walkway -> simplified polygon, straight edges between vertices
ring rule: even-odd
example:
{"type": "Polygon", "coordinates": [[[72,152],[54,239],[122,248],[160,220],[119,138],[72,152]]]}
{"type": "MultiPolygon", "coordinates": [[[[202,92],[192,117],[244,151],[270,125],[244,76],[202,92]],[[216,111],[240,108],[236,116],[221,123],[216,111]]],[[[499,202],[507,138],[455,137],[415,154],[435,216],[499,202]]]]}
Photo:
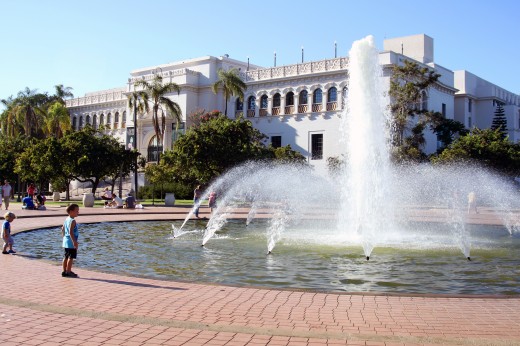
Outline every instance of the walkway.
{"type": "MultiPolygon", "coordinates": [[[[520,297],[451,296],[348,294],[329,294],[304,291],[276,290],[174,282],[121,276],[91,271],[76,267],[79,279],[61,278],[61,267],[54,263],[31,259],[19,254],[0,256],[0,341],[1,345],[181,345],[520,345],[520,297]]],[[[163,220],[184,219],[190,209],[150,207],[142,210],[107,210],[99,208],[81,208],[78,223],[129,220],[163,220]]],[[[64,218],[65,208],[56,207],[43,211],[23,211],[13,205],[12,210],[20,217],[12,223],[13,231],[60,225],[64,218]]],[[[494,216],[484,211],[476,217],[491,223],[494,216]]],[[[416,213],[424,218],[435,218],[435,211],[423,211],[416,213]]]]}

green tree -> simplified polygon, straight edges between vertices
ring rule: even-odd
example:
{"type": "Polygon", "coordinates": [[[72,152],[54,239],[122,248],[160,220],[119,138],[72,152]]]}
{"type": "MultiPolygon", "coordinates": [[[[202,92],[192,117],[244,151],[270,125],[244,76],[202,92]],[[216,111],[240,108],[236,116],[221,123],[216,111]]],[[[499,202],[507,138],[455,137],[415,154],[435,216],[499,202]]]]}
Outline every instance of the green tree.
{"type": "Polygon", "coordinates": [[[67,134],[62,139],[65,160],[70,166],[70,170],[74,178],[81,182],[90,182],[92,185],[92,191],[94,194],[100,181],[108,176],[115,176],[122,172],[126,174],[133,169],[138,152],[125,150],[124,146],[117,141],[114,137],[97,132],[90,127],[87,127],[82,130],[67,134]]]}
{"type": "Polygon", "coordinates": [[[51,101],[57,101],[64,105],[65,105],[65,99],[68,98],[73,98],[74,96],[72,92],[73,88],[69,87],[64,87],[63,84],[57,84],[59,85],[55,85],[55,95],[51,97],[51,101]]]}
{"type": "Polygon", "coordinates": [[[414,157],[423,156],[421,153],[421,148],[424,144],[424,138],[423,133],[418,131],[421,127],[424,131],[425,124],[431,123],[432,118],[434,118],[433,112],[424,107],[424,98],[427,94],[428,89],[439,80],[440,74],[427,67],[420,67],[419,64],[405,60],[402,66],[397,65],[393,67],[393,71],[390,83],[389,95],[392,97],[390,108],[393,116],[392,122],[393,130],[393,135],[392,142],[398,157],[409,152],[415,152],[414,157]],[[409,139],[407,140],[406,136],[407,132],[411,134],[409,139]]]}
{"type": "Polygon", "coordinates": [[[15,182],[18,180],[18,176],[14,169],[15,167],[15,163],[28,144],[30,139],[22,136],[16,137],[10,137],[0,133],[0,178],[3,183],[3,179],[7,179],[11,182],[15,182]]]}
{"type": "Polygon", "coordinates": [[[305,157],[299,152],[292,149],[290,145],[282,147],[274,148],[270,145],[269,150],[273,151],[275,160],[283,163],[296,164],[306,165],[307,161],[305,157]]]}
{"type": "Polygon", "coordinates": [[[504,109],[502,103],[498,102],[494,115],[491,128],[493,130],[498,130],[498,131],[504,139],[508,136],[507,125],[507,118],[506,118],[504,109]]]}
{"type": "Polygon", "coordinates": [[[176,130],[178,131],[179,124],[182,122],[182,110],[178,104],[167,97],[166,95],[175,91],[175,92],[180,93],[180,87],[175,83],[171,82],[167,83],[163,83],[163,79],[160,75],[156,75],[151,83],[144,80],[138,80],[135,84],[136,87],[142,87],[144,92],[146,92],[149,96],[148,102],[151,102],[152,106],[152,119],[155,132],[158,142],[163,144],[163,151],[166,150],[164,134],[165,132],[166,122],[165,113],[168,112],[170,116],[173,116],[176,122],[176,130]],[[159,117],[159,110],[160,112],[160,120],[159,117]]]}
{"type": "Polygon", "coordinates": [[[486,129],[482,130],[475,127],[470,133],[455,140],[450,146],[437,156],[431,158],[433,163],[477,163],[507,175],[516,176],[520,175],[520,145],[510,142],[507,138],[503,138],[501,133],[497,130],[486,129]]]}
{"type": "Polygon", "coordinates": [[[17,96],[13,101],[11,111],[14,112],[14,116],[20,124],[23,124],[24,135],[28,137],[33,137],[42,138],[42,131],[45,115],[44,105],[50,100],[47,94],[37,93],[37,90],[32,90],[27,87],[25,90],[19,92],[17,96]]]}
{"type": "Polygon", "coordinates": [[[442,143],[442,146],[438,149],[438,153],[442,152],[443,150],[451,144],[456,137],[464,136],[468,134],[469,132],[461,122],[451,119],[447,119],[443,117],[438,113],[436,113],[440,115],[433,123],[431,127],[433,131],[437,136],[438,140],[442,143]]]}
{"type": "Polygon", "coordinates": [[[226,71],[220,68],[217,73],[218,80],[212,85],[212,90],[216,95],[221,87],[223,90],[225,102],[225,110],[224,114],[227,116],[228,105],[228,101],[231,96],[238,96],[242,101],[244,97],[244,91],[247,87],[238,74],[238,70],[235,68],[226,71]]]}
{"type": "Polygon", "coordinates": [[[188,184],[205,183],[210,181],[232,167],[249,160],[268,159],[274,158],[274,153],[265,146],[262,141],[267,137],[252,126],[251,122],[242,118],[232,120],[221,114],[219,117],[203,121],[199,126],[190,128],[185,135],[178,140],[173,150],[164,154],[161,163],[172,166],[172,173],[178,180],[188,184]]]}
{"type": "Polygon", "coordinates": [[[47,135],[53,136],[57,138],[63,137],[64,133],[71,130],[71,126],[70,115],[66,107],[60,101],[54,101],[48,109],[45,117],[44,128],[47,135]]]}

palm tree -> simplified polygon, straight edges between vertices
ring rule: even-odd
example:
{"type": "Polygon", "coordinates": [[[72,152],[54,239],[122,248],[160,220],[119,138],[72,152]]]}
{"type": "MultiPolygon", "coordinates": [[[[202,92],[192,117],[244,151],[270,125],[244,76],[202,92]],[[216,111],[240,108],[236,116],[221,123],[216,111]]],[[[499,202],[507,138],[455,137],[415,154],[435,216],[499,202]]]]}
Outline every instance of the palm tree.
{"type": "Polygon", "coordinates": [[[66,107],[60,101],[56,101],[48,108],[45,123],[46,133],[56,138],[61,138],[67,130],[71,129],[70,115],[66,107]]]}
{"type": "MultiPolygon", "coordinates": [[[[135,149],[137,150],[137,113],[143,114],[149,112],[148,99],[148,93],[140,91],[133,91],[128,97],[128,107],[133,110],[134,135],[136,147],[135,149]]],[[[138,180],[137,169],[138,171],[137,156],[134,169],[135,196],[137,199],[138,185],[138,180]]]]}
{"type": "Polygon", "coordinates": [[[73,88],[69,87],[64,87],[63,84],[58,84],[60,85],[55,85],[55,94],[53,98],[63,104],[65,104],[64,98],[73,98],[74,96],[72,92],[73,88]]]}
{"type": "Polygon", "coordinates": [[[215,94],[217,94],[220,88],[223,88],[225,103],[225,114],[227,117],[228,101],[231,96],[238,96],[242,101],[244,96],[244,91],[247,87],[246,85],[239,76],[237,68],[233,68],[227,71],[219,69],[217,73],[218,79],[212,86],[212,89],[215,94]]]}
{"type": "Polygon", "coordinates": [[[0,115],[0,126],[2,134],[8,137],[17,137],[20,132],[19,131],[24,127],[18,123],[17,120],[16,115],[13,109],[14,107],[14,99],[12,95],[6,99],[0,100],[5,108],[0,115]]]}
{"type": "Polygon", "coordinates": [[[166,94],[176,91],[179,95],[181,88],[175,83],[171,82],[163,84],[163,80],[162,76],[156,74],[152,82],[150,83],[144,80],[139,80],[133,84],[137,87],[142,87],[144,92],[148,93],[149,100],[146,101],[152,103],[152,119],[154,128],[158,142],[163,144],[163,152],[166,148],[164,135],[166,122],[165,111],[175,118],[177,130],[182,119],[182,110],[178,104],[167,97],[166,94]],[[161,118],[159,121],[159,110],[161,118]]]}
{"type": "Polygon", "coordinates": [[[45,111],[41,108],[50,100],[47,94],[37,93],[36,89],[32,90],[26,87],[26,89],[19,92],[17,96],[13,101],[12,106],[12,110],[17,121],[23,124],[23,128],[26,136],[29,137],[37,136],[42,129],[45,115],[45,111]]]}

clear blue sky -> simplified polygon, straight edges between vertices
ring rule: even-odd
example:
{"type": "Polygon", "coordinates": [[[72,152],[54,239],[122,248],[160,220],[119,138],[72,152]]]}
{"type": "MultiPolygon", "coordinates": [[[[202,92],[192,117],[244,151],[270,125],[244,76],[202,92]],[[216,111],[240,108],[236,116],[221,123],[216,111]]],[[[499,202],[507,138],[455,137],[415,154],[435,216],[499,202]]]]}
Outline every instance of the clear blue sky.
{"type": "Polygon", "coordinates": [[[72,87],[76,98],[88,92],[124,86],[131,70],[206,55],[220,56],[227,53],[232,58],[246,61],[249,55],[251,63],[267,67],[273,65],[273,51],[277,52],[277,66],[296,63],[301,60],[301,46],[305,46],[305,61],[334,57],[334,41],[338,41],[338,55],[347,55],[353,41],[370,34],[375,36],[378,48],[383,50],[383,39],[423,33],[434,38],[435,62],[451,70],[465,69],[512,92],[520,93],[520,27],[519,22],[520,0],[498,0],[376,1],[343,0],[339,1],[289,1],[269,0],[265,1],[197,0],[182,1],[172,0],[90,0],[86,1],[56,0],[0,0],[0,30],[2,41],[0,52],[0,100],[15,94],[27,87],[53,93],[56,83],[72,87]]]}

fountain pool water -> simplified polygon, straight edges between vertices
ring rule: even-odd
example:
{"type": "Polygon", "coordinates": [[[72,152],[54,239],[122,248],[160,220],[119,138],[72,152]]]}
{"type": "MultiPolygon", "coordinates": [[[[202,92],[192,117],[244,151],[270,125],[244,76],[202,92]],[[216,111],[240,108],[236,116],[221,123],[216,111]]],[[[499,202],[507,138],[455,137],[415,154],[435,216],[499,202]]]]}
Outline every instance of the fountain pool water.
{"type": "MultiPolygon", "coordinates": [[[[307,289],[334,292],[352,292],[478,294],[520,294],[520,237],[516,232],[512,237],[505,227],[468,225],[473,241],[472,247],[473,261],[469,262],[461,258],[459,247],[453,244],[451,232],[438,223],[410,223],[408,231],[386,236],[386,245],[375,247],[370,261],[366,261],[358,245],[345,245],[345,237],[336,232],[332,221],[312,221],[286,228],[272,255],[266,256],[265,251],[269,221],[256,219],[246,228],[243,219],[228,221],[206,247],[199,247],[206,223],[201,220],[185,224],[186,233],[176,239],[171,236],[171,222],[162,221],[152,222],[102,223],[80,226],[81,246],[76,266],[126,275],[151,277],[160,279],[275,288],[307,289]],[[317,230],[321,230],[320,237],[316,237],[317,230]]],[[[62,254],[59,227],[14,235],[18,252],[61,263],[62,254]]],[[[179,228],[182,222],[175,222],[179,228]]]]}

